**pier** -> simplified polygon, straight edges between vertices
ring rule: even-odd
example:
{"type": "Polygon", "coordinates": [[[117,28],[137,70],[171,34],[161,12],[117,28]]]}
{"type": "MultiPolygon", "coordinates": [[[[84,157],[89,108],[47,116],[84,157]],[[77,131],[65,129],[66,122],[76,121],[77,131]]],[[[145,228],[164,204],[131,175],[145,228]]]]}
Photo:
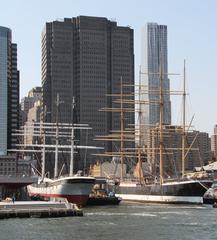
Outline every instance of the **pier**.
{"type": "Polygon", "coordinates": [[[54,202],[34,201],[19,201],[14,203],[12,202],[0,202],[0,219],[15,218],[27,218],[31,217],[44,218],[49,218],[54,217],[52,218],[61,217],[83,216],[83,211],[77,207],[77,205],[69,203],[63,202],[54,202]]]}

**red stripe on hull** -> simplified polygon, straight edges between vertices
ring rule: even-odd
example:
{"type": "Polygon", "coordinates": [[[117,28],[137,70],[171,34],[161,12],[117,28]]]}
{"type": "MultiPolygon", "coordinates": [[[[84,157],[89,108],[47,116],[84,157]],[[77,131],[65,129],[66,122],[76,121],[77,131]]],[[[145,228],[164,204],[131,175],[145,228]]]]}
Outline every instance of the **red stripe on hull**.
{"type": "Polygon", "coordinates": [[[68,202],[77,204],[78,205],[82,205],[82,206],[86,205],[87,201],[88,201],[89,197],[88,195],[70,195],[54,194],[44,194],[33,193],[29,194],[30,196],[31,197],[36,197],[38,196],[46,198],[66,198],[68,202]]]}

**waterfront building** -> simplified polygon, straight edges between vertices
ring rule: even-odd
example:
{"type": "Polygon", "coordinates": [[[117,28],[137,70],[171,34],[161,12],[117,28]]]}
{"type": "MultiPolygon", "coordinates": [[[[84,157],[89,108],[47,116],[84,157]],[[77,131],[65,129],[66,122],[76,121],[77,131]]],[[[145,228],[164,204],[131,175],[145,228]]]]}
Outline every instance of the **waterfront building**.
{"type": "Polygon", "coordinates": [[[216,159],[217,153],[217,125],[215,125],[214,128],[213,134],[211,136],[211,149],[216,159]]]}
{"type": "Polygon", "coordinates": [[[21,101],[21,108],[22,121],[21,119],[22,124],[21,125],[23,126],[27,120],[28,116],[28,113],[30,109],[34,107],[35,102],[43,100],[42,99],[42,88],[40,87],[34,87],[29,91],[27,96],[22,98],[21,101]]]}
{"type": "Polygon", "coordinates": [[[27,120],[25,124],[24,125],[24,144],[33,144],[37,142],[39,138],[40,137],[33,136],[34,131],[36,131],[38,130],[33,127],[34,122],[40,122],[41,118],[42,108],[42,104],[40,100],[39,100],[35,102],[33,107],[28,110],[27,120]]]}
{"type": "Polygon", "coordinates": [[[16,143],[17,140],[15,136],[12,135],[13,132],[19,128],[19,72],[17,69],[17,45],[12,42],[12,33],[10,29],[5,27],[0,27],[0,155],[7,155],[7,150],[12,147],[12,145],[16,143]]]}
{"type": "MultiPolygon", "coordinates": [[[[105,142],[93,141],[97,135],[107,135],[111,129],[120,129],[120,114],[98,111],[104,107],[114,107],[111,98],[105,95],[108,93],[120,93],[120,79],[123,78],[123,83],[134,84],[134,59],[133,30],[129,27],[118,26],[116,22],[102,17],[98,17],[78,16],[79,17],[66,18],[62,21],[56,21],[47,23],[42,34],[42,77],[43,99],[43,108],[46,115],[45,121],[50,122],[56,122],[57,110],[56,101],[58,93],[60,100],[58,122],[70,122],[88,124],[93,129],[86,132],[75,133],[80,145],[95,145],[104,147],[106,151],[111,151],[115,144],[105,142]],[[73,97],[75,100],[75,110],[72,112],[72,107],[73,97]]],[[[92,155],[93,152],[80,151],[75,164],[75,169],[83,169],[90,163],[94,163],[96,157],[92,155]]],[[[134,123],[134,113],[127,113],[125,124],[134,123]]],[[[134,91],[133,86],[130,90],[134,91]]]]}
{"type": "MultiPolygon", "coordinates": [[[[141,116],[140,118],[141,132],[143,132],[150,127],[153,127],[159,124],[160,118],[160,78],[160,72],[162,68],[163,87],[164,97],[163,119],[163,123],[168,125],[171,124],[171,105],[169,92],[170,90],[170,84],[168,76],[168,61],[167,38],[167,25],[159,25],[156,23],[148,23],[143,27],[142,31],[141,46],[142,46],[141,55],[141,71],[140,75],[142,87],[141,98],[149,102],[149,104],[141,104],[141,116]]],[[[147,144],[147,139],[143,139],[143,142],[147,144]]]]}

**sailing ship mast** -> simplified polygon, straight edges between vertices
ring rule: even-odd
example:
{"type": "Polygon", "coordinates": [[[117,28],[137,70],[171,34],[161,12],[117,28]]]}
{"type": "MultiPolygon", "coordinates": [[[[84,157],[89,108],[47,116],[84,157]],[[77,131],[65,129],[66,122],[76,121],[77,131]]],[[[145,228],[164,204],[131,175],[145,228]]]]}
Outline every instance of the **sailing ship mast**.
{"type": "Polygon", "coordinates": [[[142,169],[141,152],[142,145],[141,136],[141,113],[142,115],[141,106],[141,67],[140,65],[139,78],[139,106],[138,116],[139,118],[139,125],[138,130],[139,128],[138,137],[139,141],[138,152],[138,156],[139,172],[139,180],[140,184],[142,184],[143,178],[142,169]]]}
{"type": "Polygon", "coordinates": [[[121,97],[120,101],[121,115],[121,139],[120,152],[121,156],[120,154],[121,164],[121,180],[123,180],[124,172],[123,173],[124,169],[123,171],[124,161],[123,151],[124,145],[124,119],[123,104],[123,84],[122,75],[121,77],[121,81],[120,85],[121,89],[121,94],[120,98],[121,97]]]}
{"type": "Polygon", "coordinates": [[[71,137],[71,147],[70,162],[70,169],[69,176],[73,176],[74,166],[74,130],[73,121],[74,111],[75,103],[75,99],[73,96],[72,105],[72,122],[71,137]]]}
{"type": "Polygon", "coordinates": [[[43,141],[42,156],[42,168],[41,173],[42,181],[44,179],[45,175],[45,162],[46,152],[45,147],[46,141],[45,143],[46,139],[45,134],[45,129],[43,129],[43,141]]]}
{"type": "Polygon", "coordinates": [[[59,118],[58,120],[59,116],[59,106],[60,102],[59,98],[59,94],[57,94],[56,105],[56,138],[55,142],[56,140],[55,155],[55,161],[54,174],[54,178],[57,178],[58,176],[58,153],[59,137],[59,128],[58,124],[59,118]]]}
{"type": "Polygon", "coordinates": [[[185,173],[185,161],[186,153],[185,155],[186,139],[186,134],[185,129],[186,121],[185,117],[186,118],[185,114],[186,108],[186,74],[185,63],[185,59],[184,61],[184,69],[183,86],[183,117],[182,121],[183,119],[182,136],[182,178],[184,177],[185,173]]]}
{"type": "Polygon", "coordinates": [[[163,71],[162,62],[160,62],[160,117],[159,122],[160,140],[160,172],[160,184],[162,185],[164,181],[164,175],[163,173],[164,169],[163,164],[164,166],[163,149],[163,112],[164,104],[163,87],[163,71]]]}

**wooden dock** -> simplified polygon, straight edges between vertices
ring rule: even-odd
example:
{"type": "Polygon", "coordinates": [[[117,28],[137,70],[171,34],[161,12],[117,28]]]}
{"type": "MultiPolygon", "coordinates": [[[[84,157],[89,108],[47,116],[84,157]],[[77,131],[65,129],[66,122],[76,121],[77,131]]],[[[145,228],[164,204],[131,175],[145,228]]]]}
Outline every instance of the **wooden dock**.
{"type": "Polygon", "coordinates": [[[32,201],[24,201],[20,202],[16,201],[18,202],[12,203],[0,202],[0,219],[13,218],[30,218],[28,217],[47,218],[68,217],[77,216],[83,216],[83,211],[76,206],[75,204],[60,202],[54,202],[32,201]]]}

